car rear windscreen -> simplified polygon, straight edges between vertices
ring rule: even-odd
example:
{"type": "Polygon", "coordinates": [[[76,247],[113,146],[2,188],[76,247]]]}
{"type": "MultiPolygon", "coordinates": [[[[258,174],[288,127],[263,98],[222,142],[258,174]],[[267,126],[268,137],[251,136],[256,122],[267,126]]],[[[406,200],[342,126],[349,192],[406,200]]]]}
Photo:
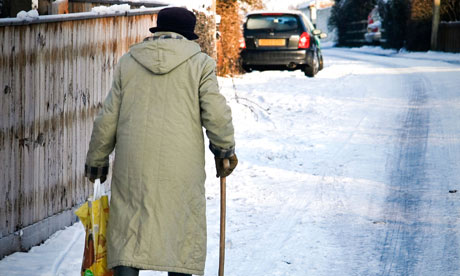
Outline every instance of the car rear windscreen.
{"type": "Polygon", "coordinates": [[[292,15],[284,15],[254,15],[249,17],[247,21],[246,28],[249,30],[253,30],[268,29],[276,31],[285,31],[294,30],[298,29],[298,21],[296,16],[292,15]]]}

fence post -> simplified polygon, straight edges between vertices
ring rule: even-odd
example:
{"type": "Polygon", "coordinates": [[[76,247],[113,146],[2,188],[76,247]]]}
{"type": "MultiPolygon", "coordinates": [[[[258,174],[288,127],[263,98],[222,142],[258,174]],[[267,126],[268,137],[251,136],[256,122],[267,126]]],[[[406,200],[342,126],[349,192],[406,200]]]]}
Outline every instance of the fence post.
{"type": "Polygon", "coordinates": [[[440,17],[440,4],[441,0],[434,0],[433,15],[432,27],[431,40],[431,50],[437,50],[437,38],[439,25],[440,17]]]}

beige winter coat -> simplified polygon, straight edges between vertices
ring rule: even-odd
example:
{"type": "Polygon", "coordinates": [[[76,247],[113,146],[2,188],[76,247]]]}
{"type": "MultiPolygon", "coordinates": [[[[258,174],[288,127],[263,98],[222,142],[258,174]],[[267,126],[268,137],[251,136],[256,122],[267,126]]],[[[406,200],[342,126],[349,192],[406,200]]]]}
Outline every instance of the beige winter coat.
{"type": "MultiPolygon", "coordinates": [[[[231,113],[225,99],[219,92],[215,71],[215,62],[208,56],[200,51],[200,47],[194,42],[178,38],[159,38],[133,45],[128,53],[121,58],[115,70],[112,87],[101,111],[95,121],[86,162],[86,175],[100,176],[106,174],[109,163],[109,155],[115,148],[115,156],[111,189],[110,214],[107,238],[109,268],[121,265],[146,269],[203,275],[206,253],[206,241],[204,147],[203,126],[211,143],[210,147],[214,154],[224,157],[233,154],[234,140],[231,113]]],[[[170,33],[158,33],[167,37],[170,33]]]]}

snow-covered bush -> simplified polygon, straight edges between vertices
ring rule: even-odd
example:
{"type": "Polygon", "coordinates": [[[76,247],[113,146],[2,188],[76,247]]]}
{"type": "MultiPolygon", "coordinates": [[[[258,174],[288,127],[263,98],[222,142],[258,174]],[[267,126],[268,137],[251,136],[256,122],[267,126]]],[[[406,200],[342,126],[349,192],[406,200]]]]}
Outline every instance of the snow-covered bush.
{"type": "Polygon", "coordinates": [[[258,8],[262,7],[262,1],[258,0],[217,0],[216,5],[216,12],[221,18],[219,29],[220,37],[217,44],[218,50],[218,68],[217,72],[219,76],[233,75],[242,73],[239,58],[240,53],[239,44],[240,38],[242,38],[242,17],[246,11],[250,10],[251,7],[258,8]]]}
{"type": "Polygon", "coordinates": [[[216,20],[215,15],[205,10],[200,10],[192,9],[197,19],[195,31],[199,36],[196,42],[199,44],[203,52],[204,52],[215,59],[217,58],[216,45],[216,30],[215,26],[216,24],[216,20]]]}

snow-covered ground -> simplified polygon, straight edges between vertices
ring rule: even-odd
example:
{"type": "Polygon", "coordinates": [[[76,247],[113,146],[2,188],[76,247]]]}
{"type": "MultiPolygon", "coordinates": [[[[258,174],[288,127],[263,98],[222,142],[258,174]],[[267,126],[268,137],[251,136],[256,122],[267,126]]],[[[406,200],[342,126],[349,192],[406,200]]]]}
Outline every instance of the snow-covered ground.
{"type": "MultiPolygon", "coordinates": [[[[460,55],[441,53],[402,53],[371,47],[352,49],[327,48],[323,50],[325,67],[314,79],[307,78],[300,72],[256,72],[233,78],[219,78],[221,90],[232,107],[240,165],[227,180],[227,211],[226,276],[248,275],[293,276],[319,275],[460,275],[460,194],[449,192],[460,188],[460,55]]],[[[48,241],[26,253],[16,253],[0,261],[0,275],[79,275],[84,235],[82,225],[78,223],[53,235],[48,241]]],[[[205,275],[216,275],[218,268],[219,230],[219,182],[214,176],[213,157],[207,152],[208,251],[205,275]]],[[[142,271],[141,276],[167,275],[160,272],[142,271]]]]}

